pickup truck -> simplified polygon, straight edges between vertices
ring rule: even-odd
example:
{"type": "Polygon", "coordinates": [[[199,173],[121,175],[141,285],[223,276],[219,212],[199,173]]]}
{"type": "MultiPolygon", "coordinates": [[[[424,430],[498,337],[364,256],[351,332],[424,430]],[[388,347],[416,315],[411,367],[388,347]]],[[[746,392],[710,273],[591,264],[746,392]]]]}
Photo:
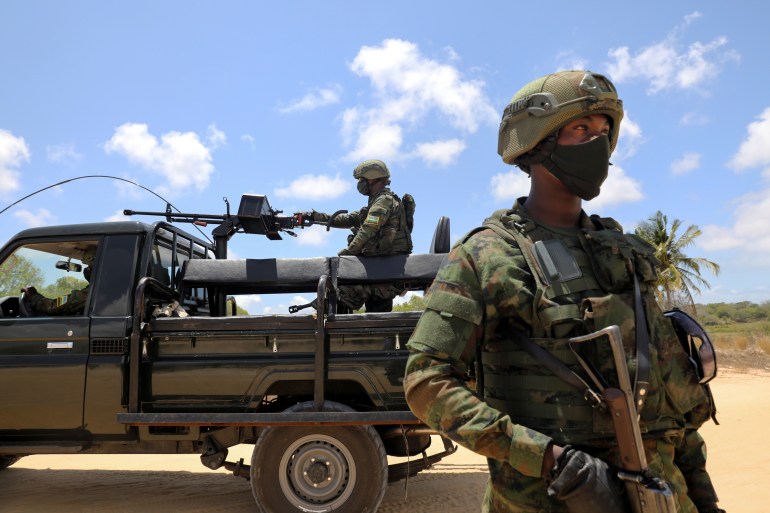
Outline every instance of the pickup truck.
{"type": "Polygon", "coordinates": [[[163,213],[167,220],[151,223],[128,221],[31,228],[16,234],[0,252],[0,470],[31,454],[140,453],[196,453],[208,469],[224,468],[249,481],[258,510],[269,513],[340,511],[377,511],[388,482],[403,479],[429,467],[457,448],[448,440],[430,456],[428,452],[434,433],[408,410],[402,385],[409,338],[420,312],[337,313],[337,288],[344,284],[398,282],[407,290],[426,290],[449,248],[448,218],[441,218],[429,253],[370,258],[352,257],[227,259],[227,240],[236,233],[245,232],[280,239],[280,233],[294,227],[292,218],[278,216],[264,196],[244,195],[237,215],[211,216],[163,213]],[[301,293],[315,294],[315,310],[275,315],[235,315],[238,294],[301,293]],[[83,288],[88,296],[81,308],[67,315],[41,314],[21,289],[30,286],[45,296],[64,294],[61,287],[83,288]],[[176,221],[197,223],[216,222],[213,242],[178,229],[176,221]],[[228,448],[240,444],[253,444],[251,463],[227,461],[228,448]],[[388,456],[415,458],[388,465],[388,456]]]}

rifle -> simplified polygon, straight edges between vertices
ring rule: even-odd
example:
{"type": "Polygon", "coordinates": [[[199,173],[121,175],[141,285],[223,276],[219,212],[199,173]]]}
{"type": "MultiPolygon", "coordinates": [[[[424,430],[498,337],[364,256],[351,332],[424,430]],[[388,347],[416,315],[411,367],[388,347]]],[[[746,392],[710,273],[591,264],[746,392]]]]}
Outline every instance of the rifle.
{"type": "MultiPolygon", "coordinates": [[[[663,479],[651,476],[648,468],[638,421],[638,413],[634,404],[634,396],[619,328],[613,325],[585,336],[569,338],[570,344],[584,342],[604,336],[609,338],[618,377],[619,388],[606,386],[602,388],[601,395],[612,417],[623,468],[616,474],[624,483],[633,513],[676,513],[676,506],[671,488],[663,479]]],[[[582,357],[573,349],[581,364],[585,366],[582,357]]]]}

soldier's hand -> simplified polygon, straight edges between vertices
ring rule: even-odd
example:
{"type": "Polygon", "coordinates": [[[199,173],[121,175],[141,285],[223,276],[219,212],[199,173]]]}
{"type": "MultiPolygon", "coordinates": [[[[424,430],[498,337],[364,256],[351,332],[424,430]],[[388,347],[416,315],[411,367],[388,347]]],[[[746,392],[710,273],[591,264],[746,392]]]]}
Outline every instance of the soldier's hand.
{"type": "Polygon", "coordinates": [[[353,253],[346,248],[344,249],[343,249],[338,252],[338,256],[354,255],[353,254],[353,253]]]}
{"type": "Polygon", "coordinates": [[[547,480],[549,483],[548,494],[564,502],[569,513],[613,513],[630,511],[624,493],[623,487],[615,472],[605,462],[586,453],[566,446],[557,461],[547,480]]]}
{"type": "Polygon", "coordinates": [[[28,296],[34,296],[38,294],[37,290],[34,286],[30,286],[30,287],[23,288],[22,287],[21,292],[28,296]]]}

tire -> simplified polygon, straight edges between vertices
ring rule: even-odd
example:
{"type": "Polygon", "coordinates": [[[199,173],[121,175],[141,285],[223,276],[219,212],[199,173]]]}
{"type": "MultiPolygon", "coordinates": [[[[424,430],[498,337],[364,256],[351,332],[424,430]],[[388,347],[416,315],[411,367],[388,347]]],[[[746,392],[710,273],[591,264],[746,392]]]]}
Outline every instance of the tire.
{"type": "MultiPolygon", "coordinates": [[[[386,453],[381,438],[372,426],[270,426],[261,433],[255,444],[250,469],[251,490],[261,513],[316,513],[332,511],[343,513],[374,513],[380,505],[386,490],[388,474],[386,453]]],[[[355,411],[341,404],[328,401],[324,403],[324,411],[355,411]]],[[[296,404],[285,411],[290,412],[312,411],[312,402],[296,404]]]]}
{"type": "Polygon", "coordinates": [[[12,465],[21,459],[22,456],[6,455],[0,455],[0,471],[12,465]]]}

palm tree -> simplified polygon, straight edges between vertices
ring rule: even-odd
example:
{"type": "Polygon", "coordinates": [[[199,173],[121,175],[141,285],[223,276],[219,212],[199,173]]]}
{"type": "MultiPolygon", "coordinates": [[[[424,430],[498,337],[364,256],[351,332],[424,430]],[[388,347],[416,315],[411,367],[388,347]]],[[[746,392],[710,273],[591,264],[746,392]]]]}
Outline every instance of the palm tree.
{"type": "Polygon", "coordinates": [[[684,252],[702,233],[698,225],[689,225],[681,236],[677,234],[683,223],[678,219],[673,220],[669,229],[667,216],[658,211],[654,215],[640,224],[635,230],[635,234],[654,246],[656,256],[661,263],[658,276],[658,287],[656,291],[656,299],[665,310],[678,306],[684,306],[689,310],[694,310],[693,294],[701,294],[701,287],[710,288],[710,284],[701,276],[702,270],[707,270],[716,276],[720,271],[720,265],[704,258],[690,258],[684,252]]]}

